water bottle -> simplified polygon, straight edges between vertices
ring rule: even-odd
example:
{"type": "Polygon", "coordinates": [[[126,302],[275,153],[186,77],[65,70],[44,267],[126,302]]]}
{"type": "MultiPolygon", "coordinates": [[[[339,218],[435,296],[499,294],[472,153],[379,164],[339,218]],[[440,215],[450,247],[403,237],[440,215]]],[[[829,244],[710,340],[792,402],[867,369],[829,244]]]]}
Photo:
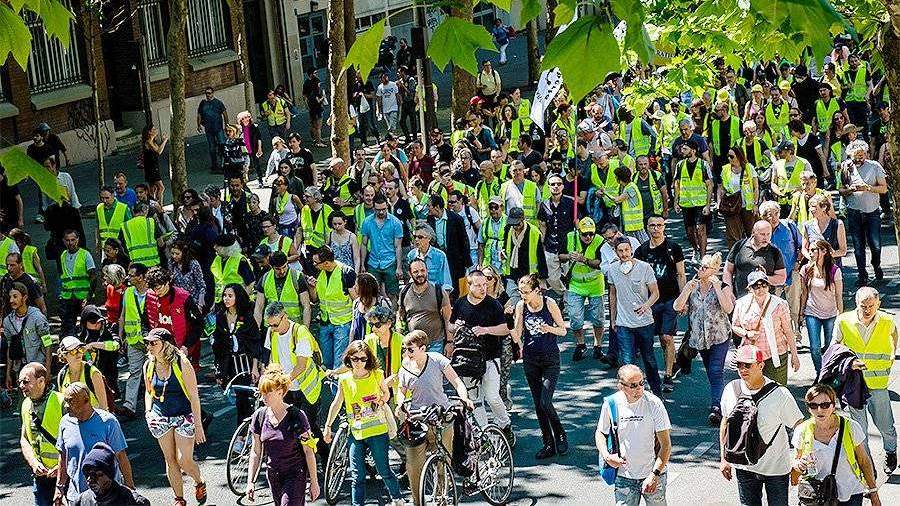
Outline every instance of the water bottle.
{"type": "Polygon", "coordinates": [[[818,474],[818,470],[817,469],[815,460],[811,454],[807,459],[806,472],[805,474],[807,478],[816,478],[818,474]]]}

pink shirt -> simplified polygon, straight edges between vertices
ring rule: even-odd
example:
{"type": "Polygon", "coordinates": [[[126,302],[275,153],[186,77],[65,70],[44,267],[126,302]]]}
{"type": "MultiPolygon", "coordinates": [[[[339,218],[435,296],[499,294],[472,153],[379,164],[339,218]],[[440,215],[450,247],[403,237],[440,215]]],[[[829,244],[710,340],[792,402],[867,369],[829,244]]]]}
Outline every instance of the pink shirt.
{"type": "MultiPolygon", "coordinates": [[[[765,360],[771,358],[772,352],[769,346],[766,331],[766,327],[760,320],[762,312],[761,308],[749,293],[745,297],[749,298],[749,305],[743,296],[736,305],[732,320],[732,324],[745,330],[757,330],[756,335],[752,338],[744,337],[740,345],[753,344],[760,349],[765,360]]],[[[769,311],[772,318],[778,355],[783,355],[789,351],[790,341],[793,337],[788,307],[785,301],[770,294],[772,298],[769,304],[776,306],[769,311]]]]}

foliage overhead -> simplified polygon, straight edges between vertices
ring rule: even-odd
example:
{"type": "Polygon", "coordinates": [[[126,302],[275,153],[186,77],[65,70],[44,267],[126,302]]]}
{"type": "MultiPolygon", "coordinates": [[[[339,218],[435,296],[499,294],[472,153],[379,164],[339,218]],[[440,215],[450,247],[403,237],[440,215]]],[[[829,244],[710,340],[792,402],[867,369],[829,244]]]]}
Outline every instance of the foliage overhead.
{"type": "Polygon", "coordinates": [[[437,67],[443,71],[451,61],[456,66],[465,70],[472,75],[478,74],[478,62],[476,58],[476,50],[483,49],[496,52],[491,35],[483,26],[455,17],[447,17],[434,31],[428,44],[427,53],[437,67]]]}
{"type": "Polygon", "coordinates": [[[14,147],[0,154],[0,165],[4,166],[8,184],[13,185],[18,183],[27,178],[32,179],[46,196],[55,201],[60,203],[64,191],[57,178],[44,167],[29,156],[20,147],[14,147]]]}
{"type": "Polygon", "coordinates": [[[352,47],[350,48],[344,61],[344,71],[352,66],[360,73],[363,80],[367,80],[378,59],[378,50],[385,31],[385,24],[386,20],[382,19],[374,24],[362,34],[357,36],[356,40],[352,47]]]}
{"type": "Polygon", "coordinates": [[[68,48],[71,42],[70,31],[70,23],[75,17],[60,0],[8,0],[0,3],[0,64],[6,61],[10,55],[22,69],[26,69],[29,56],[31,51],[32,37],[30,31],[26,25],[24,16],[29,12],[40,17],[46,32],[49,36],[58,39],[63,47],[68,48]]]}
{"type": "Polygon", "coordinates": [[[544,70],[558,67],[571,95],[577,100],[584,96],[599,84],[609,72],[621,70],[619,45],[613,34],[613,26],[597,15],[588,15],[580,18],[555,37],[547,47],[542,64],[544,70]],[[589,63],[588,58],[594,61],[589,63]]]}

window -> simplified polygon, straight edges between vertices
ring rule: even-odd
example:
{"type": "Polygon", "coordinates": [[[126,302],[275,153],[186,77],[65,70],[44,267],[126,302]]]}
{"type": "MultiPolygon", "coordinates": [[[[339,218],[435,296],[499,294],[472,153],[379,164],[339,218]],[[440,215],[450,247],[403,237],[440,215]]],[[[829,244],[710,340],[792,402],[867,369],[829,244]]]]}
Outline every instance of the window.
{"type": "Polygon", "coordinates": [[[493,5],[487,2],[480,2],[473,8],[473,22],[477,25],[482,25],[489,31],[492,29],[494,20],[496,16],[495,9],[493,5]]]}
{"type": "MultiPolygon", "coordinates": [[[[52,91],[77,85],[85,82],[85,75],[82,63],[82,51],[75,35],[74,22],[70,23],[71,45],[67,48],[63,47],[59,40],[49,37],[46,33],[41,19],[29,10],[24,13],[26,24],[32,36],[32,46],[28,64],[29,91],[34,94],[52,91]]],[[[63,0],[64,5],[71,9],[69,1],[63,0]]]]}
{"type": "Polygon", "coordinates": [[[228,48],[228,40],[224,15],[223,0],[188,0],[187,40],[188,52],[189,57],[197,57],[223,50],[228,48]]]}
{"type": "Polygon", "coordinates": [[[328,47],[326,29],[326,10],[315,11],[297,16],[299,35],[302,67],[305,73],[312,69],[321,69],[328,66],[328,47]]]}
{"type": "Polygon", "coordinates": [[[163,18],[160,0],[141,0],[139,7],[139,11],[143,42],[149,66],[154,67],[164,65],[167,61],[166,34],[163,25],[163,18]]]}

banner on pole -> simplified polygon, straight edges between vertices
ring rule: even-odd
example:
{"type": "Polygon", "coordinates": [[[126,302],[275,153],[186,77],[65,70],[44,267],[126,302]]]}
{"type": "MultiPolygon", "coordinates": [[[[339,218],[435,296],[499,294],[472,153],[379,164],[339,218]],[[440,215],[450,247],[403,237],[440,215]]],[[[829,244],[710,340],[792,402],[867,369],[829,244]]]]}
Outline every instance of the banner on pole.
{"type": "Polygon", "coordinates": [[[563,82],[561,71],[557,68],[542,71],[534,97],[530,114],[531,120],[544,132],[544,118],[546,110],[550,107],[556,95],[559,91],[563,82]]]}

